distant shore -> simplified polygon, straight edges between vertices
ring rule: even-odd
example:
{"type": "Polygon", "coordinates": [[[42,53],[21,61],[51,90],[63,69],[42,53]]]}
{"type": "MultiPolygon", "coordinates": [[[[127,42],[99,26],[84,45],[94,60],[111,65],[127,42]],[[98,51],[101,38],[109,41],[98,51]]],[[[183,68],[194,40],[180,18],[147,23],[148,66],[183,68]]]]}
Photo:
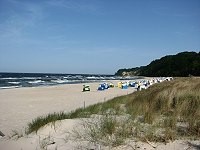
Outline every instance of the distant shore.
{"type": "MultiPolygon", "coordinates": [[[[121,95],[125,95],[135,91],[135,88],[129,88],[125,90],[120,89],[116,87],[103,91],[97,91],[98,86],[100,82],[93,83],[88,83],[91,88],[91,92],[82,92],[83,84],[69,84],[53,86],[42,87],[22,88],[8,89],[4,90],[0,90],[0,130],[5,134],[9,134],[12,130],[23,129],[27,124],[29,122],[37,117],[42,115],[46,115],[50,113],[63,111],[68,112],[84,106],[86,106],[100,102],[102,102],[121,95]]],[[[112,82],[116,86],[118,81],[116,80],[107,82],[112,82]]]]}

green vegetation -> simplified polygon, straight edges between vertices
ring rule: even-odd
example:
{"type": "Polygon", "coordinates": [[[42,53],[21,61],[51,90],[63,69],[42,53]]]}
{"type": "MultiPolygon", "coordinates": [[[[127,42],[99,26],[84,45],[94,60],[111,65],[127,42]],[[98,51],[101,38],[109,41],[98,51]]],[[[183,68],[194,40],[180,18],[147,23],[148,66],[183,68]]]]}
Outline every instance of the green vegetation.
{"type": "Polygon", "coordinates": [[[133,116],[142,115],[144,123],[155,124],[157,120],[161,119],[159,123],[160,127],[164,127],[166,129],[171,130],[176,133],[177,136],[184,134],[186,136],[193,136],[200,137],[200,78],[180,78],[170,82],[166,82],[159,84],[157,84],[144,91],[137,92],[133,94],[132,93],[133,99],[125,104],[129,114],[133,116]]]}
{"type": "Polygon", "coordinates": [[[145,66],[140,66],[142,67],[138,67],[126,69],[120,69],[114,74],[117,76],[127,76],[125,75],[132,76],[140,76],[141,75],[141,71],[144,67],[145,69],[145,66]]]}
{"type": "MultiPolygon", "coordinates": [[[[111,113],[113,112],[105,112],[105,115],[100,116],[97,118],[91,118],[87,120],[84,120],[82,124],[82,132],[78,130],[73,130],[72,134],[71,132],[73,138],[75,138],[71,140],[77,141],[81,139],[82,140],[87,141],[91,143],[95,143],[95,145],[100,145],[111,146],[111,147],[120,145],[124,143],[125,139],[131,137],[131,120],[127,117],[128,118],[123,118],[123,121],[116,116],[111,113]]],[[[68,137],[66,137],[66,142],[68,139],[68,137]]]]}
{"type": "Polygon", "coordinates": [[[142,76],[169,76],[184,77],[192,75],[195,76],[200,76],[200,51],[199,53],[193,52],[183,52],[175,55],[171,55],[163,57],[160,59],[152,61],[149,65],[145,66],[128,69],[119,69],[116,73],[115,75],[121,76],[125,75],[142,76]]]}
{"type": "Polygon", "coordinates": [[[90,122],[86,122],[85,127],[85,132],[84,136],[80,137],[93,142],[95,141],[100,144],[114,146],[122,144],[128,138],[134,138],[145,141],[166,142],[169,140],[173,140],[183,138],[200,139],[200,78],[190,77],[186,78],[178,78],[170,82],[166,81],[158,84],[155,84],[145,90],[139,91],[125,96],[117,97],[104,103],[100,103],[84,108],[86,109],[81,108],[67,114],[63,113],[58,113],[50,114],[44,117],[40,117],[36,119],[31,123],[28,124],[28,133],[36,131],[47,123],[57,121],[55,120],[78,118],[90,118],[90,122]],[[101,117],[97,122],[92,116],[95,114],[101,117]]]}
{"type": "Polygon", "coordinates": [[[36,131],[36,133],[39,129],[40,128],[44,126],[49,123],[53,123],[53,125],[56,121],[66,119],[68,118],[69,114],[65,114],[64,112],[62,112],[58,113],[49,114],[46,116],[42,116],[37,118],[33,120],[32,121],[32,122],[28,124],[28,129],[26,131],[27,134],[31,134],[29,133],[36,131]]]}

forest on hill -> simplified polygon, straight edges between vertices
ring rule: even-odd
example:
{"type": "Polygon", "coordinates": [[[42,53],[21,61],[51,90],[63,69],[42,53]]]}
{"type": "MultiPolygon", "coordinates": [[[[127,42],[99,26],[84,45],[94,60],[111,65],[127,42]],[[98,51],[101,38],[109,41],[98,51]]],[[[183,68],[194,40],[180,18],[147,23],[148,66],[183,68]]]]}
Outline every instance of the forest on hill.
{"type": "Polygon", "coordinates": [[[156,76],[174,76],[178,77],[195,76],[200,76],[200,52],[182,52],[175,55],[168,55],[156,60],[152,61],[149,65],[145,66],[138,67],[126,69],[119,69],[115,74],[115,75],[120,76],[147,76],[151,77],[156,76]]]}

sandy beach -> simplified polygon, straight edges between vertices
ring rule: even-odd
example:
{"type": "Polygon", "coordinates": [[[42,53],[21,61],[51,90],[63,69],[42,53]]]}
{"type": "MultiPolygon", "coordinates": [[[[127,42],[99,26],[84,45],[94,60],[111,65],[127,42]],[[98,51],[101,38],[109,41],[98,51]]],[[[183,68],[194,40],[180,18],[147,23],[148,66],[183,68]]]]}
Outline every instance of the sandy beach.
{"type": "MultiPolygon", "coordinates": [[[[84,135],[85,129],[84,122],[87,122],[87,118],[67,119],[61,121],[57,121],[54,125],[50,123],[39,129],[37,133],[35,132],[27,135],[23,135],[24,129],[31,120],[39,116],[46,115],[49,113],[58,112],[62,111],[67,112],[74,110],[78,108],[86,106],[100,102],[103,102],[118,96],[128,94],[134,92],[136,88],[121,89],[116,87],[103,91],[96,91],[99,83],[89,83],[91,90],[90,92],[82,92],[82,88],[83,84],[70,84],[53,86],[45,87],[23,88],[14,89],[0,90],[0,130],[7,136],[1,137],[0,135],[0,150],[34,150],[38,149],[54,150],[58,149],[60,150],[83,149],[94,149],[98,150],[102,149],[109,150],[110,146],[104,146],[79,139],[74,135],[75,131],[84,135]],[[17,131],[16,135],[13,130],[17,131]]],[[[123,145],[116,147],[112,147],[113,150],[131,150],[135,147],[139,150],[146,149],[151,150],[155,149],[159,150],[168,149],[172,150],[175,149],[179,150],[186,149],[194,150],[199,149],[199,140],[181,140],[169,141],[169,143],[156,143],[147,141],[147,142],[138,141],[133,139],[127,139],[123,145]]],[[[116,86],[118,81],[112,81],[116,86]]]]}
{"type": "MultiPolygon", "coordinates": [[[[27,123],[39,116],[46,115],[50,113],[63,111],[68,112],[84,106],[84,101],[86,106],[105,101],[118,96],[127,94],[132,92],[136,89],[131,88],[124,90],[120,89],[116,87],[103,91],[97,91],[97,86],[98,88],[99,83],[90,83],[91,91],[89,92],[82,92],[82,88],[83,84],[70,84],[53,86],[43,87],[20,88],[12,89],[0,90],[0,131],[7,135],[13,130],[20,130],[26,127],[27,123]]],[[[116,86],[118,81],[112,81],[116,86]]]]}

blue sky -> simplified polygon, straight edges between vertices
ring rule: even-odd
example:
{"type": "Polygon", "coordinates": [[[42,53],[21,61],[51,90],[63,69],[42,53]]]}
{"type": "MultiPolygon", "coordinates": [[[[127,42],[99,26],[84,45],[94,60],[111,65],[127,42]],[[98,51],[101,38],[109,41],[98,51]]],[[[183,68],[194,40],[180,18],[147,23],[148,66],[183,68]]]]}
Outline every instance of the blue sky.
{"type": "Polygon", "coordinates": [[[200,48],[200,0],[0,0],[0,72],[29,72],[62,73],[77,73],[114,74],[119,68],[130,68],[149,64],[153,60],[157,59],[163,56],[173,54],[184,51],[194,51],[199,52],[200,48]]]}

